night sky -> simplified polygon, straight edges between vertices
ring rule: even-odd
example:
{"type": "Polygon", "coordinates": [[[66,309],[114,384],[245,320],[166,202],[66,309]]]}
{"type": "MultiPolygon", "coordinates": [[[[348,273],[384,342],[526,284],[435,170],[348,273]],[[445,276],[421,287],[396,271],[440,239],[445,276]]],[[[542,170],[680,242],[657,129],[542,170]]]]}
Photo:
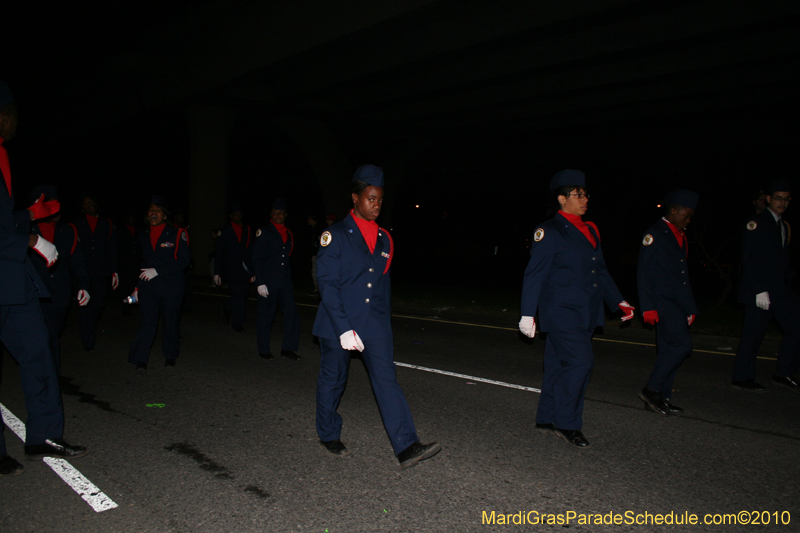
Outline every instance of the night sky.
{"type": "MultiPolygon", "coordinates": [[[[326,210],[315,173],[305,154],[282,125],[282,117],[295,114],[320,118],[339,141],[352,170],[364,162],[385,166],[389,181],[410,136],[418,150],[405,162],[403,180],[392,201],[392,219],[379,221],[392,228],[399,252],[394,275],[434,283],[512,287],[519,284],[526,260],[528,240],[551,206],[547,185],[553,173],[566,167],[584,170],[592,197],[586,218],[598,222],[608,263],[622,289],[631,289],[637,252],[644,230],[657,220],[664,192],[688,187],[701,195],[691,232],[696,292],[709,299],[717,298],[722,282],[704,266],[703,247],[735,272],[736,242],[753,193],[778,176],[797,180],[798,112],[796,101],[798,47],[776,37],[771,62],[758,68],[784,72],[783,77],[741,81],[661,102],[657,113],[638,100],[606,105],[583,122],[581,106],[540,118],[520,110],[519,119],[483,124],[478,113],[463,115],[470,128],[429,127],[433,120],[386,120],[390,107],[373,106],[374,113],[327,110],[287,98],[256,105],[228,95],[255,83],[254,76],[234,77],[218,89],[187,95],[184,99],[156,106],[129,98],[123,113],[107,94],[135,75],[118,58],[145,48],[151,54],[158,30],[181,18],[191,3],[141,3],[135,9],[111,3],[81,3],[40,13],[19,5],[3,8],[1,79],[9,83],[21,109],[17,139],[8,143],[19,209],[27,200],[27,191],[38,183],[58,184],[66,219],[76,216],[80,192],[89,190],[100,196],[104,213],[119,223],[128,210],[142,215],[151,193],[166,195],[174,211],[188,212],[190,144],[182,106],[195,103],[223,103],[239,109],[230,144],[228,200],[241,202],[250,225],[264,224],[273,197],[286,196],[291,210],[287,225],[302,235],[308,213],[324,217],[326,210]]],[[[288,73],[369,35],[363,32],[282,60],[273,72],[288,73]]],[[[720,78],[735,78],[750,58],[719,58],[720,78]]],[[[403,17],[404,28],[445,9],[442,2],[403,17]]],[[[797,27],[797,9],[789,7],[774,31],[779,35],[797,27]]],[[[317,101],[343,99],[347,90],[322,88],[309,92],[317,101]]],[[[256,77],[260,87],[280,88],[282,81],[267,68],[256,77]]],[[[526,99],[514,81],[495,89],[515,102],[526,99]]],[[[773,29],[757,26],[749,37],[769,45],[773,29]]],[[[635,49],[643,64],[658,60],[661,50],[635,49]]],[[[474,46],[459,53],[458,61],[485,53],[474,46]]],[[[706,21],[693,19],[673,31],[685,31],[706,21]]],[[[347,211],[348,195],[344,189],[337,216],[347,211]]],[[[553,96],[554,101],[575,97],[566,91],[553,96]]],[[[475,99],[463,109],[477,109],[483,104],[475,99]]],[[[408,83],[400,69],[393,81],[408,83]]],[[[791,208],[786,215],[790,222],[799,218],[791,208]]],[[[409,85],[409,93],[426,94],[420,89],[409,85]]],[[[575,86],[585,83],[576,70],[575,86]]],[[[591,27],[591,17],[577,19],[591,27]]],[[[444,84],[439,96],[450,96],[444,84]]],[[[679,2],[682,7],[705,3],[679,2]]],[[[454,91],[452,99],[467,97],[454,91]]]]}

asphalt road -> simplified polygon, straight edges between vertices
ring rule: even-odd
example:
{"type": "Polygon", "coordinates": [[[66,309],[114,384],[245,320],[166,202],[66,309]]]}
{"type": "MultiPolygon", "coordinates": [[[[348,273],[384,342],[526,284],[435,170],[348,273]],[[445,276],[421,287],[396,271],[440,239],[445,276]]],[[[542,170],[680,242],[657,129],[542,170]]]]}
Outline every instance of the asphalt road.
{"type": "MultiPolygon", "coordinates": [[[[164,368],[159,335],[146,375],[137,374],[125,358],[138,323],[137,315],[123,318],[115,305],[105,309],[96,350],[87,354],[80,347],[74,312],[63,337],[67,441],[89,447],[91,453],[71,463],[116,506],[97,513],[44,462],[26,462],[23,475],[0,478],[0,532],[344,532],[561,531],[568,525],[570,531],[800,531],[800,394],[774,387],[760,395],[731,389],[731,339],[696,338],[696,351],[679,372],[673,402],[687,409],[684,417],[663,417],[645,410],[637,396],[655,360],[652,333],[609,329],[595,340],[595,370],[587,394],[584,430],[592,448],[575,450],[553,434],[533,429],[538,393],[400,366],[397,371],[423,442],[438,441],[445,447],[440,454],[412,469],[400,472],[384,431],[363,365],[353,360],[348,387],[340,407],[345,423],[342,438],[352,452],[349,457],[333,457],[319,446],[314,423],[318,349],[311,340],[314,306],[301,305],[301,361],[258,359],[254,332],[255,302],[249,302],[246,332],[238,334],[222,323],[222,297],[196,295],[193,312],[182,319],[183,344],[177,366],[164,368]],[[703,520],[726,520],[743,511],[737,518],[772,523],[768,526],[703,525],[703,520]],[[651,522],[668,513],[678,523],[696,514],[698,525],[656,525],[651,522]],[[550,513],[568,524],[530,524],[550,513]],[[616,514],[621,525],[585,525],[579,520],[613,520],[616,514]]],[[[535,389],[541,386],[543,341],[523,339],[510,324],[483,327],[398,313],[394,320],[396,361],[535,389]]],[[[25,409],[14,362],[5,354],[0,403],[24,421],[25,409]]],[[[769,382],[774,346],[765,345],[758,369],[761,382],[769,382]]],[[[10,455],[23,460],[23,443],[6,428],[10,455]]],[[[277,320],[272,349],[278,353],[282,324],[277,320]]]]}

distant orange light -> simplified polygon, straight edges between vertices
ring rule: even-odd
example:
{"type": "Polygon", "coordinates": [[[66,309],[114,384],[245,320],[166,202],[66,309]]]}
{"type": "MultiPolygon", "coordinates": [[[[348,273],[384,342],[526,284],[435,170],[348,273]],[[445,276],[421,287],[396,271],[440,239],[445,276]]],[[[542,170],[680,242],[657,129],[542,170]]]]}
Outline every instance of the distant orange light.
{"type": "Polygon", "coordinates": [[[415,207],[418,208],[421,206],[418,204],[416,204],[415,207]]]}
{"type": "Polygon", "coordinates": [[[657,204],[657,208],[661,208],[661,204],[657,204]]]}

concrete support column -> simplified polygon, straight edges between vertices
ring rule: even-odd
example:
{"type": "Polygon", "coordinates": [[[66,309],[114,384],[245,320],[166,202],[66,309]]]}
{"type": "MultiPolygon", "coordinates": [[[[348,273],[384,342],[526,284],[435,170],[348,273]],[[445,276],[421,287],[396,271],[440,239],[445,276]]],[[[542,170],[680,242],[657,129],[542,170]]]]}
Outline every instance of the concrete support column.
{"type": "Polygon", "coordinates": [[[283,121],[289,132],[292,139],[303,151],[316,176],[321,191],[326,212],[340,214],[343,207],[347,205],[347,191],[354,169],[348,160],[338,141],[330,130],[325,124],[313,120],[294,118],[283,121]]]}
{"type": "Polygon", "coordinates": [[[192,272],[197,275],[210,275],[208,255],[212,249],[212,231],[222,225],[226,219],[227,209],[227,186],[229,143],[234,119],[234,111],[226,108],[198,105],[185,108],[190,140],[190,198],[191,250],[194,267],[192,272]]]}

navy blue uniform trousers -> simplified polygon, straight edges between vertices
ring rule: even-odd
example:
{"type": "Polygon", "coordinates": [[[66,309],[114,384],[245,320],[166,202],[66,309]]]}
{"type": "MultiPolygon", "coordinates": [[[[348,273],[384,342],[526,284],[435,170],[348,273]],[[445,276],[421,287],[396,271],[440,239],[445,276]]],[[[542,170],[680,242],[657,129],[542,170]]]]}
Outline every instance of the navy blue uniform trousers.
{"type": "Polygon", "coordinates": [[[591,342],[593,331],[580,328],[567,331],[547,331],[544,358],[544,372],[542,389],[537,411],[536,422],[540,424],[553,424],[557,428],[567,430],[581,430],[582,424],[583,400],[593,366],[593,352],[591,342]]]}
{"type": "Polygon", "coordinates": [[[162,325],[163,353],[166,359],[176,359],[179,353],[180,345],[180,311],[183,295],[185,290],[183,272],[176,276],[172,276],[165,282],[156,284],[158,277],[148,282],[151,286],[139,288],[140,325],[129,354],[128,361],[132,363],[148,363],[151,347],[156,337],[159,315],[162,319],[162,325]]]}
{"type": "Polygon", "coordinates": [[[282,350],[295,351],[299,349],[299,337],[300,333],[299,322],[299,317],[296,306],[294,292],[291,284],[270,291],[266,299],[258,295],[257,306],[257,339],[259,354],[270,354],[270,342],[272,326],[277,309],[279,306],[284,316],[284,330],[282,346],[282,350]]]}
{"type": "Polygon", "coordinates": [[[764,310],[757,307],[754,302],[745,304],[745,315],[743,331],[734,364],[733,381],[744,381],[755,379],[755,365],[760,346],[770,321],[775,318],[783,332],[783,336],[779,349],[775,372],[779,376],[791,376],[799,370],[800,362],[800,299],[795,292],[788,288],[782,293],[770,293],[771,302],[769,310],[764,310]]]}
{"type": "MultiPolygon", "coordinates": [[[[393,356],[393,339],[383,339],[363,340],[365,348],[362,354],[385,429],[392,445],[395,456],[419,440],[415,428],[408,404],[401,388],[397,381],[393,356]]],[[[320,338],[321,360],[320,372],[317,387],[317,408],[316,415],[317,431],[321,441],[327,441],[340,439],[342,424],[342,418],[337,411],[347,380],[351,354],[342,348],[339,340],[320,338]]]]}
{"type": "Polygon", "coordinates": [[[61,372],[60,341],[60,337],[65,325],[66,316],[68,311],[68,306],[57,305],[52,303],[43,301],[41,304],[42,313],[48,331],[49,339],[49,344],[52,356],[58,376],[61,372]]]}
{"type": "MultiPolygon", "coordinates": [[[[30,277],[27,281],[27,302],[23,304],[0,306],[0,340],[19,364],[21,383],[23,389],[28,417],[26,421],[26,445],[42,444],[47,439],[62,438],[64,422],[62,399],[55,368],[52,361],[47,332],[38,298],[38,293],[30,277]]],[[[4,425],[0,419],[0,456],[7,454],[3,431],[4,425]]]]}
{"type": "Polygon", "coordinates": [[[658,312],[660,320],[656,323],[657,349],[658,353],[655,366],[647,384],[647,388],[652,391],[659,391],[663,399],[671,399],[673,385],[678,368],[691,353],[693,349],[693,342],[689,331],[688,318],[678,306],[670,306],[665,302],[660,302],[658,312]]]}
{"type": "Polygon", "coordinates": [[[111,283],[110,277],[90,277],[90,286],[88,290],[90,295],[90,301],[86,306],[78,308],[79,328],[81,340],[85,349],[89,349],[94,348],[96,341],[96,327],[103,310],[106,296],[109,287],[111,283]]]}
{"type": "Polygon", "coordinates": [[[230,291],[230,297],[226,302],[224,308],[226,312],[232,315],[231,327],[242,327],[245,321],[246,316],[245,311],[248,294],[249,285],[250,285],[248,278],[243,275],[237,275],[235,276],[229,276],[226,282],[228,283],[230,291]]]}

